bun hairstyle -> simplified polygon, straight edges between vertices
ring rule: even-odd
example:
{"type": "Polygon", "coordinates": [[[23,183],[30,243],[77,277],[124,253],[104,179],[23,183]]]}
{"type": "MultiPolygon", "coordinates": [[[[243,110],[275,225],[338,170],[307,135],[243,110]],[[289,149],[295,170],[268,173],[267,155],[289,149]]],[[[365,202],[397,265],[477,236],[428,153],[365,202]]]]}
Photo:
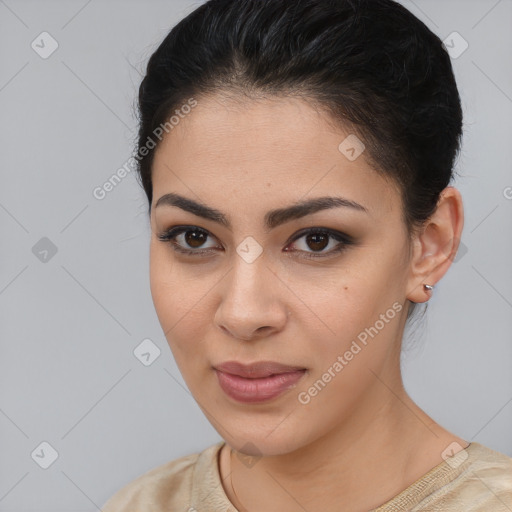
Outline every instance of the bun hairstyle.
{"type": "Polygon", "coordinates": [[[408,235],[412,236],[434,212],[441,192],[451,182],[455,159],[460,148],[462,133],[462,109],[450,58],[440,39],[421,21],[400,4],[390,0],[209,0],[183,19],[172,29],[149,59],[146,72],[139,89],[138,178],[146,193],[151,213],[152,191],[151,172],[154,150],[142,157],[140,152],[154,132],[186,104],[217,93],[257,98],[266,97],[298,97],[323,110],[332,122],[362,140],[365,145],[364,157],[377,173],[393,181],[401,192],[403,219],[408,235]]]}

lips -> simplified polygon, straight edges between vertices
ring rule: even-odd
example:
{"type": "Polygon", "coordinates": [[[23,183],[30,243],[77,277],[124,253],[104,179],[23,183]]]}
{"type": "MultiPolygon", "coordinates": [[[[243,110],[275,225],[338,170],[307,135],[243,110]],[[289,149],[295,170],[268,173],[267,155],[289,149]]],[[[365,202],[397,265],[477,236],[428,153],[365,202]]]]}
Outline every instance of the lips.
{"type": "Polygon", "coordinates": [[[247,365],[234,361],[230,361],[215,366],[216,369],[226,373],[250,379],[254,379],[266,377],[273,375],[287,373],[306,369],[301,367],[291,366],[284,365],[276,362],[266,361],[262,361],[247,365]]]}
{"type": "Polygon", "coordinates": [[[266,401],[276,397],[296,385],[306,372],[305,368],[290,366],[275,362],[267,361],[262,361],[247,365],[234,361],[230,361],[214,366],[221,389],[229,396],[238,402],[252,403],[266,401]]]}

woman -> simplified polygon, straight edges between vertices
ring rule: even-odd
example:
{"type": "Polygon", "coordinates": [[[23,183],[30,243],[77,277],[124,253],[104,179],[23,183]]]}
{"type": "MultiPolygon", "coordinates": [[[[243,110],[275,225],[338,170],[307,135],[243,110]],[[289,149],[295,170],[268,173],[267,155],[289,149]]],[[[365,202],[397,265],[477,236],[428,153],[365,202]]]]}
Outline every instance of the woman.
{"type": "Polygon", "coordinates": [[[439,425],[415,404],[404,389],[400,371],[400,349],[405,326],[417,303],[426,303],[455,258],[463,226],[463,207],[460,192],[450,184],[462,134],[462,111],[450,59],[439,38],[402,6],[390,0],[209,0],[175,26],[150,59],[139,93],[140,125],[137,157],[139,175],[148,199],[151,228],[150,284],[157,315],[187,386],[223,441],[202,451],[159,466],[125,486],[108,501],[102,511],[371,511],[512,511],[512,459],[478,443],[466,441],[439,425]]]}

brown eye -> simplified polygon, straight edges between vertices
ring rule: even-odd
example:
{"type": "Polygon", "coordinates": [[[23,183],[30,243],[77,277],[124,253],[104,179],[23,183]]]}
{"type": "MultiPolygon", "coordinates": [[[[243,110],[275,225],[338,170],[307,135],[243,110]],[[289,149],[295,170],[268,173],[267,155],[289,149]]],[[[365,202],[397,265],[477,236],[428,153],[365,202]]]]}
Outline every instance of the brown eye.
{"type": "Polygon", "coordinates": [[[195,254],[200,255],[210,254],[214,251],[223,248],[218,245],[211,245],[214,241],[214,237],[207,231],[193,226],[178,226],[158,235],[158,239],[164,242],[170,243],[173,249],[177,252],[184,254],[191,255],[195,254]],[[210,239],[210,246],[206,245],[208,239],[210,239]]]}
{"type": "Polygon", "coordinates": [[[313,249],[315,251],[320,251],[324,249],[328,245],[329,239],[329,235],[323,233],[319,234],[311,234],[306,236],[306,242],[309,248],[313,249]]]}
{"type": "Polygon", "coordinates": [[[303,258],[310,259],[334,256],[354,244],[353,238],[340,232],[331,230],[324,228],[308,228],[301,231],[295,235],[292,243],[285,248],[285,252],[292,252],[303,258]]]}
{"type": "Polygon", "coordinates": [[[204,244],[208,236],[205,232],[200,231],[196,230],[190,230],[185,232],[185,236],[184,237],[186,244],[193,248],[199,248],[203,244],[204,244]]]}
{"type": "MultiPolygon", "coordinates": [[[[292,242],[285,247],[284,252],[292,252],[303,258],[310,259],[334,256],[355,243],[352,237],[340,232],[324,228],[307,228],[295,234],[292,242]]],[[[215,245],[215,238],[206,230],[193,226],[177,226],[158,235],[158,239],[169,244],[176,252],[192,256],[207,257],[224,248],[220,244],[215,245]],[[208,247],[208,239],[210,239],[210,244],[208,247]]]]}

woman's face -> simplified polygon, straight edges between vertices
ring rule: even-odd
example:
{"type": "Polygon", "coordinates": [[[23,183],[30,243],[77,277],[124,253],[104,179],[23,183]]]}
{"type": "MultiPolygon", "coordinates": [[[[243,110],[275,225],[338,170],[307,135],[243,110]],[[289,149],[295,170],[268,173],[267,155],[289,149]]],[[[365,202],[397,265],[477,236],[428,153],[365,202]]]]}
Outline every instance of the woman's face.
{"type": "Polygon", "coordinates": [[[151,216],[150,278],[152,295],[158,317],[181,372],[193,396],[221,436],[235,448],[267,455],[289,453],[355,421],[362,424],[384,407],[382,380],[389,383],[399,379],[399,350],[405,319],[409,273],[408,248],[399,190],[370,168],[354,137],[328,123],[325,116],[300,99],[248,100],[239,102],[214,97],[199,99],[197,106],[176,125],[157,147],[153,167],[153,198],[151,216]],[[279,363],[285,367],[262,364],[259,373],[245,373],[224,363],[233,361],[247,366],[261,361],[279,363]],[[329,207],[289,208],[319,198],[344,199],[329,207]],[[187,226],[184,231],[171,234],[173,242],[157,238],[176,226],[187,226]],[[202,205],[192,213],[187,207],[195,203],[202,205]],[[160,200],[166,194],[175,194],[174,200],[160,200]],[[189,202],[176,205],[177,195],[189,202]]]}

